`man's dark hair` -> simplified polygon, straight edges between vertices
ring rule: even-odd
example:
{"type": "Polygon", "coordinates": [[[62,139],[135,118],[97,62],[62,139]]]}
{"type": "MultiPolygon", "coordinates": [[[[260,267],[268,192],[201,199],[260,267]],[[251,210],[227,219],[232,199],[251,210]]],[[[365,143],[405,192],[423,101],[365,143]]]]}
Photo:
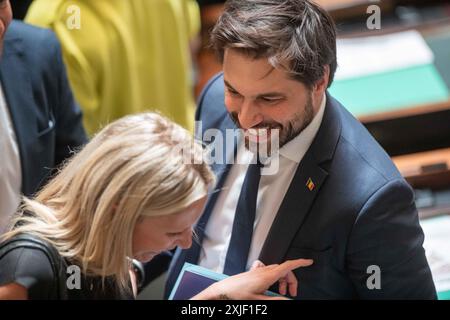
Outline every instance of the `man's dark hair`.
{"type": "Polygon", "coordinates": [[[283,67],[295,79],[303,83],[310,88],[324,75],[324,67],[329,65],[330,71],[328,86],[332,83],[337,64],[336,57],[336,31],[334,22],[324,9],[309,0],[229,0],[225,5],[225,9],[214,28],[211,35],[211,44],[223,62],[225,48],[231,48],[239,50],[255,59],[266,58],[275,67],[283,67]]]}

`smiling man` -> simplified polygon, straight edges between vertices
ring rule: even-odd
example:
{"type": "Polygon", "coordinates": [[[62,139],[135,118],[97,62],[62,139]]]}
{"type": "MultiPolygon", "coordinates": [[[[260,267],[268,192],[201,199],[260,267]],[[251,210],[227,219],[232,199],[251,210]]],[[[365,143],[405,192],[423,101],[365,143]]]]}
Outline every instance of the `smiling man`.
{"type": "Polygon", "coordinates": [[[249,149],[250,141],[261,142],[261,138],[269,138],[273,129],[278,130],[278,147],[282,147],[299,135],[312,121],[326,98],[324,94],[329,74],[329,66],[324,67],[324,76],[316,84],[317,86],[314,91],[301,82],[287,77],[286,71],[280,68],[275,68],[264,58],[252,58],[235,49],[224,50],[223,60],[225,92],[225,104],[230,115],[238,127],[244,130],[247,150],[249,149]]]}
{"type": "MultiPolygon", "coordinates": [[[[336,39],[334,23],[327,13],[313,2],[302,0],[234,0],[228,2],[212,33],[212,42],[223,62],[223,72],[212,79],[203,92],[197,112],[197,120],[202,122],[202,130],[217,129],[224,133],[228,129],[243,129],[246,139],[259,142],[259,131],[278,129],[280,150],[270,156],[279,158],[279,170],[274,175],[261,175],[261,163],[239,164],[214,164],[213,168],[218,176],[217,192],[211,194],[197,228],[198,240],[189,250],[178,250],[172,263],[167,288],[171,288],[184,262],[196,263],[219,272],[233,274],[248,269],[256,259],[267,265],[294,258],[312,258],[313,265],[295,272],[299,282],[298,299],[436,299],[436,294],[429,267],[422,247],[424,236],[420,226],[412,190],[396,169],[390,158],[362,125],[336,100],[327,93],[336,69],[336,39]]],[[[255,159],[245,143],[239,143],[234,150],[225,150],[228,159],[255,159]]]]}

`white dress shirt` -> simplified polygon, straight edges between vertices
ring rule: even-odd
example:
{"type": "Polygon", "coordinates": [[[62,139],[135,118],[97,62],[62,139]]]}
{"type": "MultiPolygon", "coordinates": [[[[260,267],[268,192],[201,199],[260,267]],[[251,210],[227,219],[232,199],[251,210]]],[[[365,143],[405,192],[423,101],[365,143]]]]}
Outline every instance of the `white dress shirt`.
{"type": "MultiPolygon", "coordinates": [[[[247,263],[247,270],[251,267],[252,263],[257,260],[270,229],[300,162],[312,143],[321,125],[326,103],[325,94],[320,108],[313,120],[299,135],[282,147],[279,151],[279,168],[276,174],[261,175],[258,193],[253,235],[247,263]]],[[[236,163],[232,166],[212,212],[205,231],[205,235],[199,261],[199,265],[217,272],[222,273],[231,236],[236,207],[248,166],[254,155],[241,143],[237,155],[236,163]]]]}
{"type": "Polygon", "coordinates": [[[14,214],[20,203],[21,183],[22,176],[19,151],[17,142],[9,111],[7,107],[2,87],[0,82],[0,235],[4,232],[10,221],[11,216],[14,214]]]}

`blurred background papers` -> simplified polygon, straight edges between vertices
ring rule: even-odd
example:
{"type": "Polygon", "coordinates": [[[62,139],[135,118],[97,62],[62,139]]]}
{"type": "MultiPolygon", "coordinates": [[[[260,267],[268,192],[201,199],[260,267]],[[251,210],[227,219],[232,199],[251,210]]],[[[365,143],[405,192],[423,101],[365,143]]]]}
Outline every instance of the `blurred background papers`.
{"type": "Polygon", "coordinates": [[[358,38],[338,39],[337,44],[338,68],[336,74],[335,81],[330,89],[330,93],[334,96],[356,116],[369,115],[422,104],[446,101],[449,95],[448,88],[433,63],[433,53],[419,32],[412,30],[384,35],[358,38]]]}
{"type": "Polygon", "coordinates": [[[438,295],[440,299],[450,299],[450,216],[446,215],[421,220],[421,225],[425,234],[424,247],[426,251],[426,255],[430,266],[438,295]]]}
{"type": "Polygon", "coordinates": [[[414,30],[385,35],[359,38],[337,39],[337,46],[338,68],[336,72],[335,79],[339,81],[351,78],[356,78],[384,72],[393,71],[410,67],[432,63],[434,58],[432,52],[419,32],[414,30]]]}

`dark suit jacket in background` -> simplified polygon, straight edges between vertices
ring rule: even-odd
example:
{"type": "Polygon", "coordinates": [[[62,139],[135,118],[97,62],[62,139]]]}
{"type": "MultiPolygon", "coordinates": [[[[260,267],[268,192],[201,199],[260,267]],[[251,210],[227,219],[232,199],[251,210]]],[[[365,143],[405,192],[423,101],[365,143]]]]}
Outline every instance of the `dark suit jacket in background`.
{"type": "MultiPolygon", "coordinates": [[[[321,126],[311,146],[300,163],[264,244],[259,259],[266,264],[280,263],[287,259],[314,258],[314,265],[294,271],[300,284],[298,299],[436,299],[436,294],[431,274],[422,245],[424,238],[414,201],[413,191],[397,170],[390,158],[362,125],[335,99],[327,94],[327,103],[321,126]],[[381,289],[369,290],[367,280],[372,273],[373,264],[380,268],[381,289]],[[316,184],[315,190],[310,191],[306,185],[309,178],[316,184]]],[[[207,86],[200,100],[196,119],[202,121],[202,132],[215,127],[224,133],[225,129],[235,128],[225,108],[223,76],[218,74],[207,86]]],[[[197,263],[201,248],[197,243],[189,250],[177,249],[169,273],[166,294],[170,292],[184,262],[197,263]]],[[[213,193],[208,200],[204,213],[198,224],[197,232],[201,241],[212,209],[219,193],[213,193]]],[[[212,167],[218,176],[218,189],[222,186],[231,165],[216,165],[212,167]]],[[[234,150],[224,150],[224,154],[229,153],[234,150]]]]}
{"type": "Polygon", "coordinates": [[[27,25],[17,21],[13,21],[5,34],[3,54],[0,59],[0,77],[19,147],[22,172],[22,192],[29,197],[36,192],[48,178],[52,170],[64,160],[70,156],[71,151],[83,145],[87,140],[82,124],[82,114],[73,97],[66,74],[59,43],[55,35],[51,31],[27,25]]]}
{"type": "Polygon", "coordinates": [[[31,5],[32,1],[33,0],[10,0],[11,5],[14,19],[23,20],[25,17],[29,7],[31,5]]]}

